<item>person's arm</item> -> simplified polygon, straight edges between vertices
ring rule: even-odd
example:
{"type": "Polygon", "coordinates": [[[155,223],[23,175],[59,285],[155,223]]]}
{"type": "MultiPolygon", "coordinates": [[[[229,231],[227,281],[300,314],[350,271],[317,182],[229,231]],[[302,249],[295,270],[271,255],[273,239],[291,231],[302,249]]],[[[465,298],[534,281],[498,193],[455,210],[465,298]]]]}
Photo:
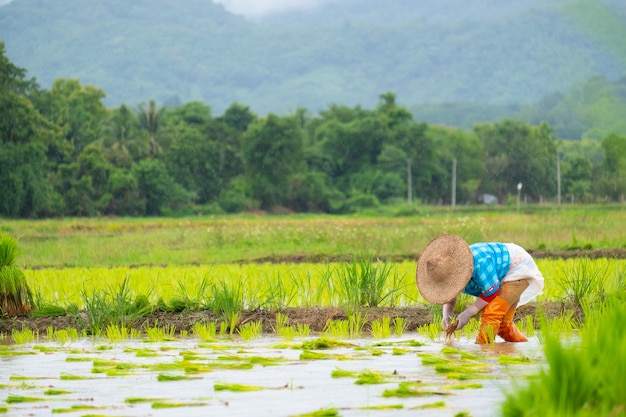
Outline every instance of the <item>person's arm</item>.
{"type": "Polygon", "coordinates": [[[451,318],[454,312],[455,307],[456,303],[456,296],[454,299],[449,302],[444,304],[443,306],[442,313],[442,326],[445,331],[450,325],[451,323],[451,318]]]}
{"type": "Polygon", "coordinates": [[[479,297],[475,302],[466,308],[463,312],[458,315],[456,319],[457,325],[456,329],[458,330],[463,328],[467,324],[471,317],[472,317],[484,308],[489,302],[479,297]]]}

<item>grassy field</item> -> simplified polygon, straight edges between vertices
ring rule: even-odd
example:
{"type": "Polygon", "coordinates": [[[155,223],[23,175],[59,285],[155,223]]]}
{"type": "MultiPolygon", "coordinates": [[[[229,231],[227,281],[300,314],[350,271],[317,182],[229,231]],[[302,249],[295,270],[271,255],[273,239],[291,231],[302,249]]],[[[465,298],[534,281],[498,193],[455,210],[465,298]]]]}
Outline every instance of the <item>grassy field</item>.
{"type": "Polygon", "coordinates": [[[390,212],[383,215],[340,216],[317,215],[192,217],[188,218],[104,218],[37,220],[0,220],[0,230],[17,238],[21,252],[17,264],[27,268],[50,267],[93,267],[151,265],[166,265],[298,261],[320,262],[357,257],[370,257],[396,259],[415,259],[430,240],[444,233],[456,233],[471,243],[477,241],[495,241],[514,242],[530,250],[541,250],[550,254],[579,249],[612,250],[626,248],[624,229],[626,222],[626,206],[525,206],[521,213],[514,210],[493,208],[421,209],[409,215],[400,216],[390,212]]]}

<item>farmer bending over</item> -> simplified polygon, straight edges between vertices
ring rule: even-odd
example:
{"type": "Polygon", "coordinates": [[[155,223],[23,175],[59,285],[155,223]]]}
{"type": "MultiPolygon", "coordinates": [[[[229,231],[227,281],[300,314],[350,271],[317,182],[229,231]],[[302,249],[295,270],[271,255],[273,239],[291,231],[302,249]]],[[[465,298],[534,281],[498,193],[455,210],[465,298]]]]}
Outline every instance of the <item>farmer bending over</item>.
{"type": "Polygon", "coordinates": [[[532,257],[521,247],[513,243],[481,242],[469,245],[459,236],[448,234],[436,238],[429,243],[420,256],[418,261],[416,279],[419,292],[429,302],[443,305],[443,313],[442,326],[448,333],[463,328],[472,316],[482,310],[480,330],[475,343],[493,343],[496,334],[509,342],[524,342],[528,339],[520,332],[512,321],[517,307],[527,303],[542,293],[545,280],[532,257]],[[468,307],[456,317],[456,322],[451,323],[451,319],[456,303],[457,297],[461,292],[477,297],[476,301],[468,307]]]}

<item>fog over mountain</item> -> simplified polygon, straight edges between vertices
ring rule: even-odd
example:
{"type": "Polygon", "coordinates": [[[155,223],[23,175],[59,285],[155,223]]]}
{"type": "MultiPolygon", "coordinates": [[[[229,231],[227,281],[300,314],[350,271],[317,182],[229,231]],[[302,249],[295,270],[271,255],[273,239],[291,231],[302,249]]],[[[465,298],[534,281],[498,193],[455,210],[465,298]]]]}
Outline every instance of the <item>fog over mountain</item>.
{"type": "Polygon", "coordinates": [[[256,19],[262,18],[275,13],[282,13],[292,11],[309,11],[314,9],[323,3],[341,0],[212,0],[218,4],[222,4],[227,11],[249,18],[256,19]]]}
{"type": "Polygon", "coordinates": [[[166,0],[106,0],[14,0],[0,8],[0,36],[9,59],[37,79],[41,86],[48,89],[57,78],[73,78],[102,89],[106,94],[106,105],[135,104],[151,100],[170,105],[195,100],[207,102],[217,115],[233,102],[243,103],[259,114],[292,112],[300,106],[316,113],[332,104],[374,106],[380,94],[394,92],[399,103],[408,107],[427,103],[473,103],[495,105],[514,105],[538,101],[550,94],[566,92],[572,85],[597,77],[618,81],[626,72],[626,3],[622,0],[528,0],[509,2],[498,0],[220,0],[188,0],[179,3],[166,0]]]}

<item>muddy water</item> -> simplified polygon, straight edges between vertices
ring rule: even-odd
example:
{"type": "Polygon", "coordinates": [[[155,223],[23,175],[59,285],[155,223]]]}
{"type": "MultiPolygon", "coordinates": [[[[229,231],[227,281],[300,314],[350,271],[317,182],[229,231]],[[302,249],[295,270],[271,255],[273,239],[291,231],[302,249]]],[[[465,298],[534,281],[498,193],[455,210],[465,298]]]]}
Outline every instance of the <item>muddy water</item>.
{"type": "Polygon", "coordinates": [[[443,342],[426,340],[409,334],[401,338],[345,340],[350,346],[314,351],[328,356],[323,359],[302,359],[302,342],[316,337],[287,341],[276,337],[266,337],[249,342],[234,339],[205,343],[192,339],[160,342],[130,341],[111,343],[107,341],[86,339],[63,344],[43,341],[22,345],[4,346],[0,356],[0,407],[7,407],[6,416],[96,415],[115,416],[291,416],[336,407],[340,416],[451,416],[464,411],[475,417],[498,415],[503,393],[524,375],[536,372],[543,364],[540,342],[535,337],[522,344],[499,343],[489,346],[479,346],[468,340],[458,340],[451,346],[459,351],[478,355],[478,358],[461,360],[459,355],[443,355],[443,342]],[[458,380],[436,371],[434,366],[421,363],[424,354],[453,358],[455,364],[481,364],[481,373],[467,380],[458,380]],[[424,385],[420,388],[432,394],[416,397],[383,397],[383,391],[397,388],[402,381],[421,381],[424,385]],[[383,383],[358,385],[355,377],[332,378],[331,373],[337,369],[356,372],[375,371],[387,376],[383,383]],[[215,383],[242,384],[265,388],[258,391],[237,392],[228,390],[215,390],[215,383]],[[255,364],[249,369],[227,369],[225,365],[248,364],[251,358],[275,359],[274,364],[255,364]],[[503,355],[510,357],[526,356],[533,361],[529,364],[501,365],[497,359],[503,355]],[[184,359],[205,368],[194,374],[178,366],[168,367],[184,359]],[[159,375],[190,377],[196,379],[159,381],[159,375]],[[481,383],[480,388],[452,389],[456,384],[481,383]],[[414,408],[443,401],[444,408],[414,408]],[[32,398],[27,402],[12,402],[17,396],[32,398]],[[147,402],[129,403],[130,398],[144,398],[147,402]],[[152,408],[165,401],[172,408],[152,408]],[[50,389],[64,391],[53,396],[45,393],[50,389]],[[364,409],[392,405],[399,408],[364,409]],[[410,341],[423,342],[423,347],[410,341]],[[69,376],[87,378],[74,380],[69,376]]]}

